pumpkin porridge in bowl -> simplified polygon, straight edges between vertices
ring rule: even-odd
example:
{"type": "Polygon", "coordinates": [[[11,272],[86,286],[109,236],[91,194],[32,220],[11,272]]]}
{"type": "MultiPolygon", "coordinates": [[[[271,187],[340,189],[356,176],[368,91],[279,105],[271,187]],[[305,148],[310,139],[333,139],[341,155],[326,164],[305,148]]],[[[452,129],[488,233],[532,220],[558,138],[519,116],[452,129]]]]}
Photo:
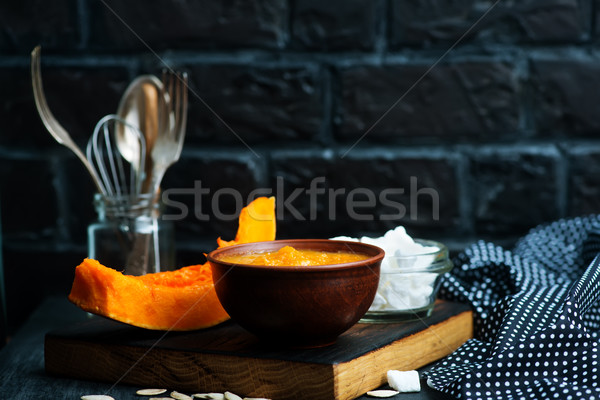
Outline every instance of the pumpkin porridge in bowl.
{"type": "Polygon", "coordinates": [[[285,246],[276,251],[253,252],[238,254],[233,254],[221,256],[218,260],[222,261],[237,264],[271,266],[310,266],[340,264],[364,260],[370,257],[365,254],[342,251],[338,252],[323,251],[307,249],[296,249],[290,246],[285,246]]]}
{"type": "Polygon", "coordinates": [[[217,295],[222,305],[235,322],[269,344],[276,344],[291,347],[317,347],[332,344],[338,336],[354,325],[367,311],[374,299],[379,280],[379,271],[384,252],[378,247],[362,243],[338,241],[323,239],[300,239],[250,243],[225,247],[211,252],[207,257],[212,269],[217,295]]]}

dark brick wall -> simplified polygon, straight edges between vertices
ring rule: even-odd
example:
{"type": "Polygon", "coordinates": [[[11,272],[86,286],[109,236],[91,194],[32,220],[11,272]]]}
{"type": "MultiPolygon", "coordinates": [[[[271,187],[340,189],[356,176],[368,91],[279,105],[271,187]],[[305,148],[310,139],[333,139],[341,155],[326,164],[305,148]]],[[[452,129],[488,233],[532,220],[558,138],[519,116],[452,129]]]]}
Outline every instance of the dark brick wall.
{"type": "Polygon", "coordinates": [[[379,234],[401,222],[413,235],[446,241],[455,250],[480,237],[508,245],[534,225],[560,218],[600,211],[600,34],[597,0],[502,1],[489,11],[492,2],[383,0],[367,1],[262,0],[252,1],[138,1],[56,0],[51,7],[39,0],[0,3],[0,198],[10,323],[15,328],[45,294],[68,292],[74,268],[86,254],[86,225],[95,217],[91,202],[94,188],[78,160],[49,136],[35,111],[29,73],[30,50],[41,43],[44,86],[54,114],[82,146],[100,117],[116,110],[120,96],[132,78],[144,73],[159,73],[164,64],[190,73],[190,97],[187,141],[181,160],[167,173],[163,187],[191,212],[177,224],[178,265],[201,262],[219,234],[228,240],[235,233],[236,221],[215,215],[231,216],[256,188],[278,196],[279,237],[379,234]],[[211,191],[208,195],[196,196],[180,191],[199,185],[211,191]],[[320,194],[310,197],[306,191],[313,184],[320,194]],[[218,210],[210,202],[219,195],[218,210]],[[196,209],[209,218],[197,218],[196,209]]]}

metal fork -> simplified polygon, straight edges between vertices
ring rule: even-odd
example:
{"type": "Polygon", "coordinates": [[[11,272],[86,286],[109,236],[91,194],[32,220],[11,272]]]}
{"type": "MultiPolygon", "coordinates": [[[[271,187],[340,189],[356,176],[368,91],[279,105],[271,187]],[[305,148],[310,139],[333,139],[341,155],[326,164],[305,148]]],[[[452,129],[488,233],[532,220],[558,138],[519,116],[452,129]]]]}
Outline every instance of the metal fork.
{"type": "Polygon", "coordinates": [[[152,150],[152,157],[153,165],[151,183],[149,187],[152,193],[157,193],[166,170],[179,159],[182,149],[185,135],[187,118],[188,88],[188,78],[187,73],[177,73],[170,71],[163,71],[162,81],[166,91],[165,96],[166,110],[165,121],[152,150]]]}
{"type": "Polygon", "coordinates": [[[39,114],[46,128],[59,144],[61,144],[72,150],[84,165],[90,174],[99,192],[107,194],[96,171],[88,161],[85,155],[72,139],[69,134],[60,124],[53,115],[49,108],[43,91],[40,62],[41,55],[41,46],[36,46],[31,54],[31,70],[33,90],[36,106],[39,114]]]}
{"type": "Polygon", "coordinates": [[[180,155],[182,149],[187,119],[187,100],[188,78],[187,73],[169,72],[163,71],[163,78],[162,76],[163,85],[167,90],[169,102],[168,106],[172,115],[174,113],[174,123],[171,127],[171,133],[172,137],[178,144],[178,149],[174,159],[177,161],[180,155]]]}

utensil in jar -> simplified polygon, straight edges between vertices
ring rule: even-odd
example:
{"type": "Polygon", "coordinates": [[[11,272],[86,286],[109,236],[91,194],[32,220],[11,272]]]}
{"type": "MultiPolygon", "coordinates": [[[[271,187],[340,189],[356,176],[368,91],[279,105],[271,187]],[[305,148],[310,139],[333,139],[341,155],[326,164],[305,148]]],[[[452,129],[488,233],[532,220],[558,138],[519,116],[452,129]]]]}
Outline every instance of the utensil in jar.
{"type": "MultiPolygon", "coordinates": [[[[142,75],[137,78],[129,85],[120,101],[116,115],[128,124],[138,127],[144,136],[146,147],[144,163],[145,167],[135,171],[140,175],[138,179],[142,182],[151,176],[153,163],[151,153],[159,133],[167,128],[168,111],[166,107],[166,102],[163,82],[153,75],[142,75]]],[[[125,124],[117,124],[116,129],[116,145],[123,158],[127,160],[135,167],[140,166],[140,150],[138,137],[129,130],[125,124]]]]}
{"type": "Polygon", "coordinates": [[[166,170],[179,159],[182,149],[185,135],[187,116],[188,94],[187,96],[188,80],[187,72],[179,73],[168,71],[163,71],[162,81],[165,89],[166,111],[166,122],[164,129],[160,130],[152,149],[151,153],[152,165],[152,170],[151,174],[147,179],[148,185],[144,185],[144,191],[148,190],[152,193],[157,193],[166,170]]]}
{"type": "Polygon", "coordinates": [[[105,196],[120,197],[130,196],[131,201],[136,201],[141,191],[141,184],[139,171],[144,169],[146,147],[144,135],[136,126],[128,123],[116,115],[106,115],[96,125],[94,131],[88,142],[86,150],[87,160],[101,178],[105,196]],[[129,155],[131,160],[127,159],[115,144],[118,143],[119,132],[130,139],[131,146],[129,155]]]}
{"type": "Polygon", "coordinates": [[[50,110],[44,94],[41,75],[41,46],[36,46],[31,54],[31,70],[33,90],[36,107],[41,118],[46,128],[58,143],[63,145],[70,149],[79,159],[84,165],[90,174],[98,190],[102,193],[106,194],[100,178],[93,166],[90,163],[82,151],[72,139],[68,132],[64,129],[56,119],[50,110]]]}
{"type": "MultiPolygon", "coordinates": [[[[155,200],[150,196],[141,194],[142,181],[139,172],[145,169],[146,150],[145,137],[138,127],[125,121],[116,115],[107,115],[96,124],[93,134],[90,138],[86,150],[87,159],[97,171],[102,181],[106,194],[102,200],[110,210],[110,218],[118,222],[118,228],[113,230],[116,242],[126,258],[124,267],[127,274],[140,275],[149,272],[150,260],[155,260],[155,268],[160,268],[158,244],[158,221],[152,217],[155,200]],[[127,137],[131,146],[126,149],[130,152],[125,155],[117,145],[119,137],[127,137]],[[152,237],[154,241],[154,247],[150,246],[152,237]]],[[[109,212],[105,209],[106,215],[109,216],[109,212]]]]}

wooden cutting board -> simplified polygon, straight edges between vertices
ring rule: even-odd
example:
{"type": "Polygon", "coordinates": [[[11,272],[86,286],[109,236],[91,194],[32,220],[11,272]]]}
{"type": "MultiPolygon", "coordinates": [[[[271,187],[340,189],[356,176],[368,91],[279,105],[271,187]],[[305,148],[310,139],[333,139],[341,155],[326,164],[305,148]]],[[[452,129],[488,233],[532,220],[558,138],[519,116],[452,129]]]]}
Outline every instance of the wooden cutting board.
{"type": "Polygon", "coordinates": [[[48,373],[67,377],[133,385],[141,387],[161,387],[190,393],[231,391],[244,396],[303,400],[347,400],[355,398],[386,383],[386,372],[391,369],[402,370],[416,369],[450,354],[473,335],[472,312],[466,305],[438,301],[431,316],[423,320],[389,324],[357,324],[338,338],[335,344],[327,347],[311,349],[289,349],[275,348],[263,343],[231,321],[209,329],[191,332],[162,332],[146,330],[97,317],[78,325],[48,333],[45,339],[45,368],[48,373]]]}

